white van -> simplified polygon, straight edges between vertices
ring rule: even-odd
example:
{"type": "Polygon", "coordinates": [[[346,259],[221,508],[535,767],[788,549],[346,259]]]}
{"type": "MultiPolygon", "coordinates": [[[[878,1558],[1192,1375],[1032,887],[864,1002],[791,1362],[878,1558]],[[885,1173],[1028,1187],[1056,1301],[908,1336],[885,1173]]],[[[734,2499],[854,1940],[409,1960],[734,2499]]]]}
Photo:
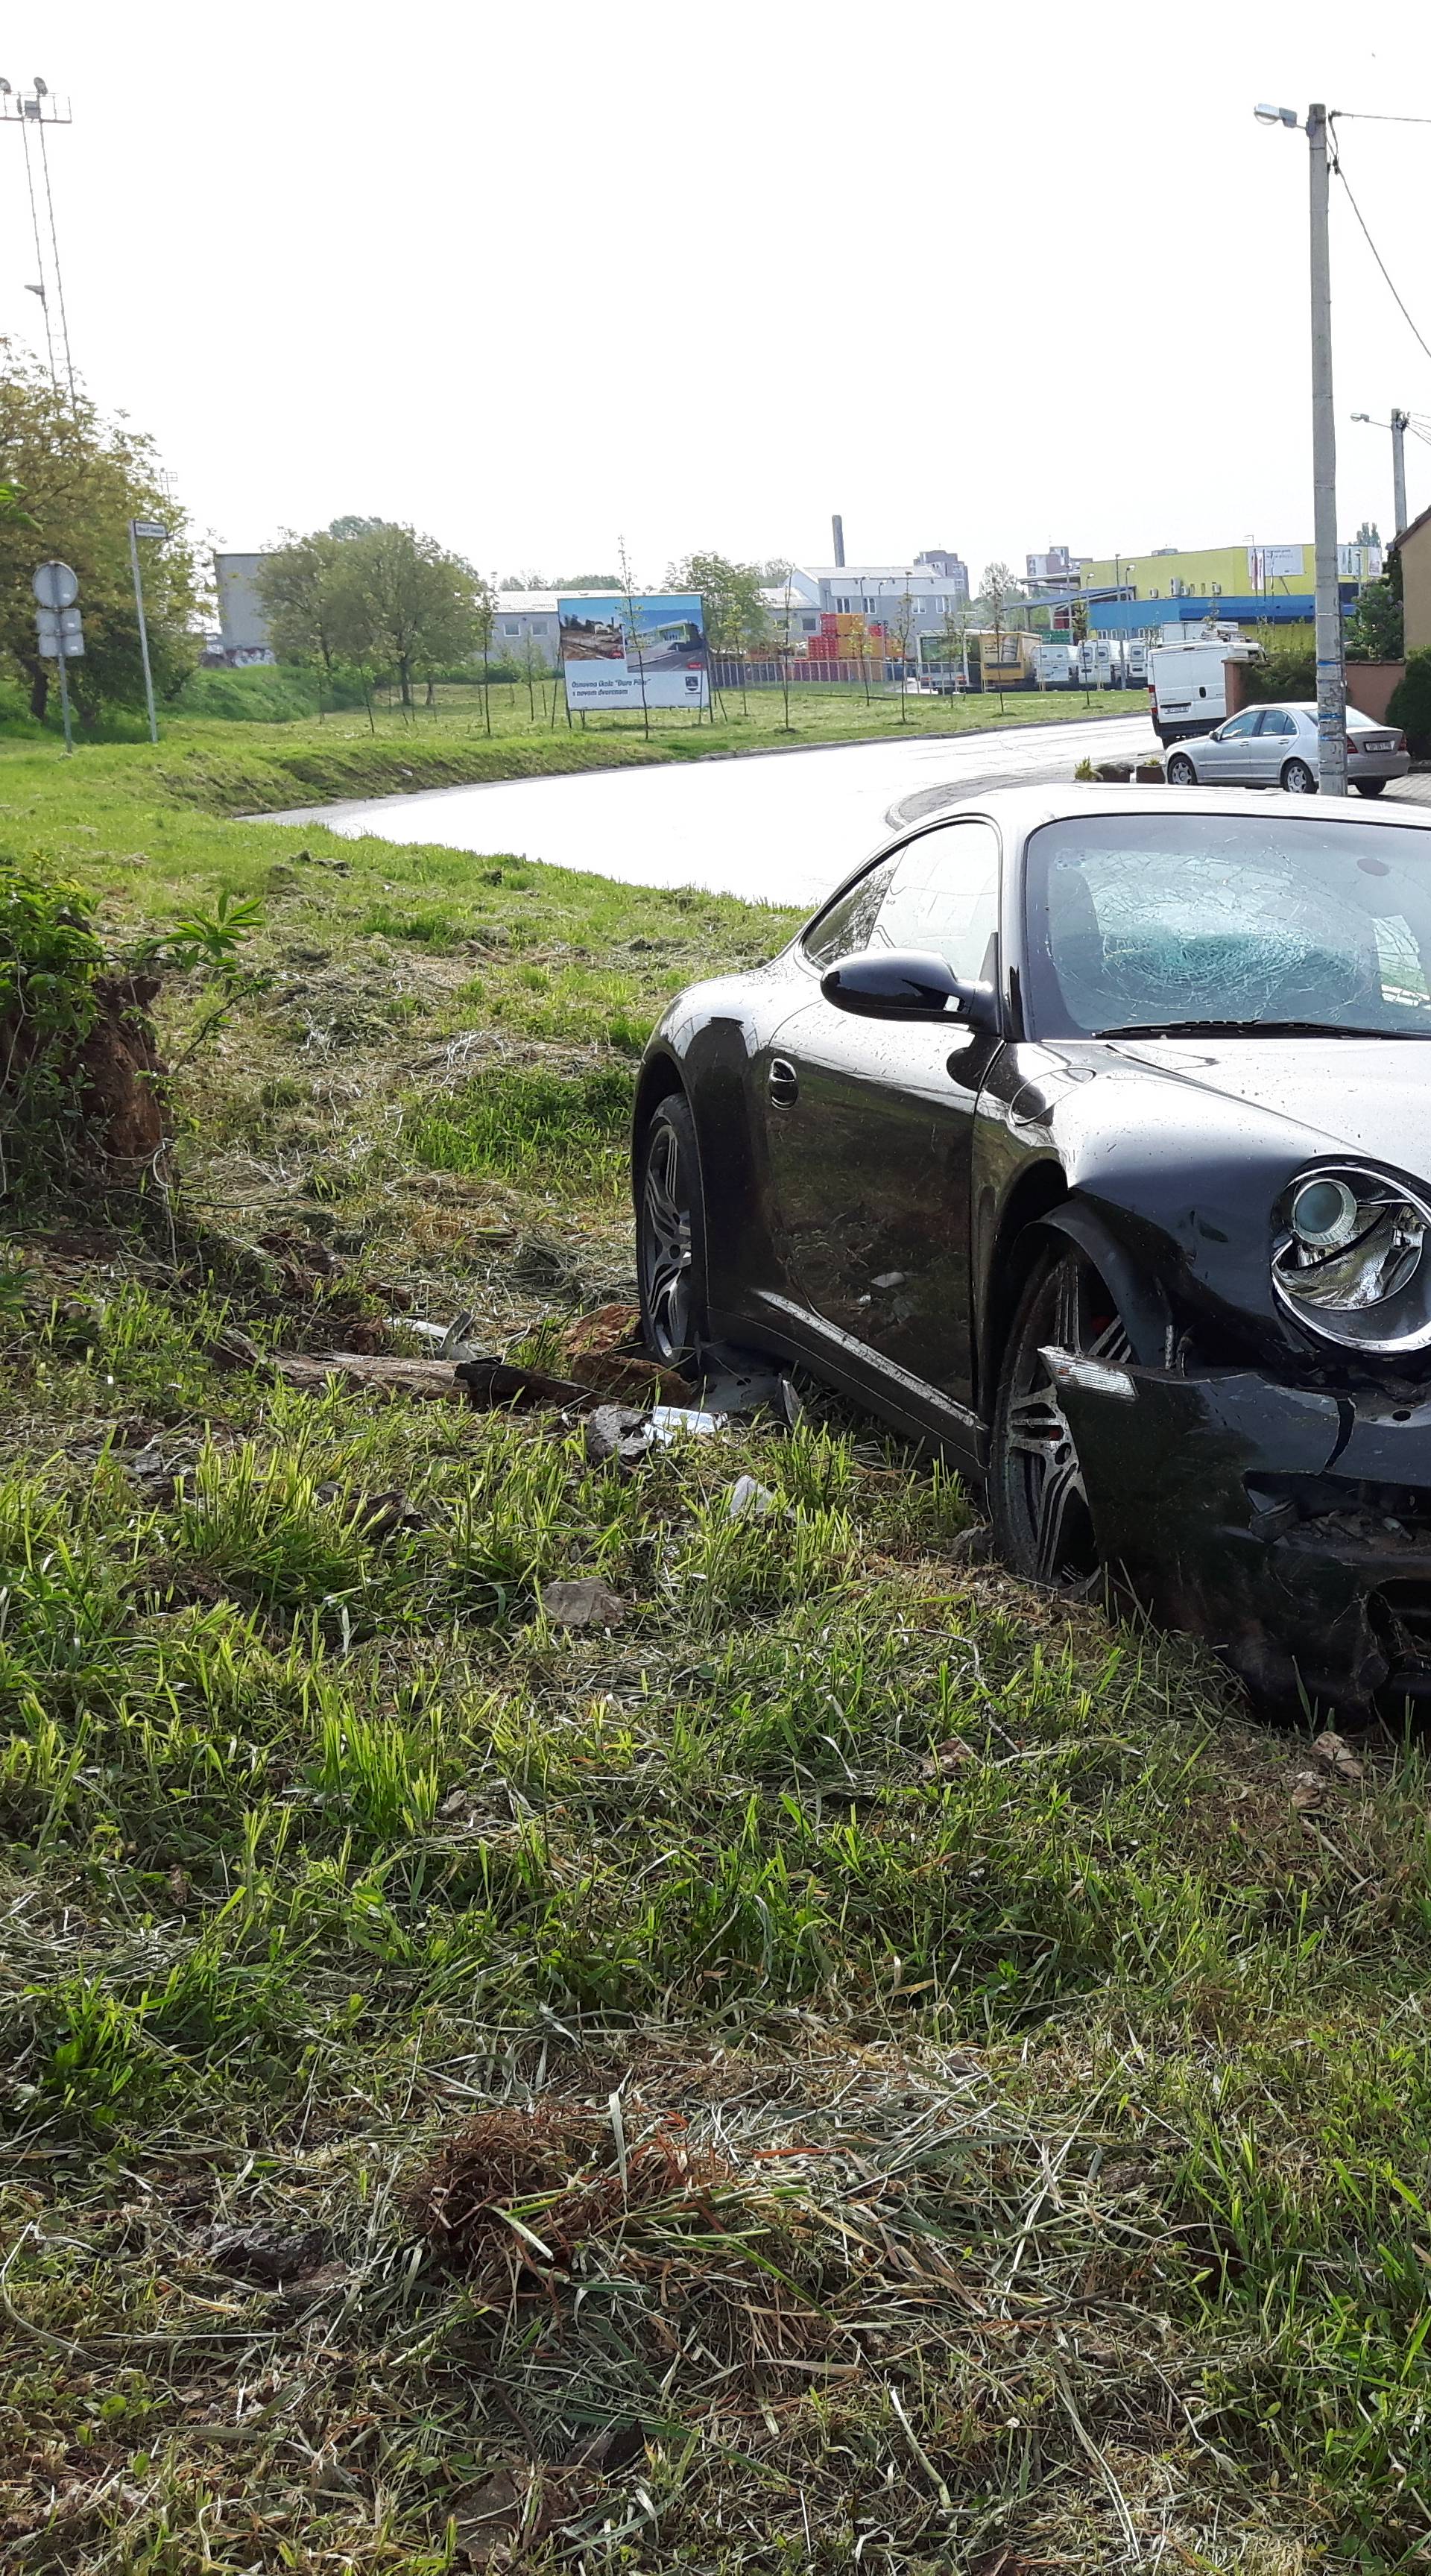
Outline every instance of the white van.
{"type": "Polygon", "coordinates": [[[1260,647],[1237,635],[1223,635],[1154,647],[1148,657],[1149,699],[1153,726],[1163,746],[1210,732],[1229,715],[1226,690],[1226,664],[1260,658],[1260,647]]]}

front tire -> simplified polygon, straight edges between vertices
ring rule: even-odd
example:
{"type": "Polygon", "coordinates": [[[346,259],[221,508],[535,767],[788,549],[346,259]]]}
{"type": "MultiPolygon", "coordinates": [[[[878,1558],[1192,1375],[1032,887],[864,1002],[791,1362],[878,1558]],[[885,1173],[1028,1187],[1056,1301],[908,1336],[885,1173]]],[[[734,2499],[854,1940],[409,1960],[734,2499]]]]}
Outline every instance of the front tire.
{"type": "Polygon", "coordinates": [[[1197,785],[1197,774],[1193,763],[1187,755],[1179,753],[1170,756],[1166,768],[1166,777],[1169,785],[1180,787],[1197,785]]]}
{"type": "Polygon", "coordinates": [[[1281,784],[1284,790],[1295,794],[1314,795],[1319,791],[1319,780],[1304,760],[1293,759],[1285,763],[1281,775],[1281,784]]]}
{"type": "Polygon", "coordinates": [[[1048,1586],[1089,1592],[1099,1578],[1101,1561],[1087,1489],[1073,1434],[1042,1351],[1050,1345],[1115,1366],[1132,1355],[1127,1332],[1099,1275],[1073,1247],[1054,1244],[1038,1262],[1020,1298],[1008,1340],[995,1404],[989,1475],[991,1517],[999,1550],[1015,1574],[1048,1586]]]}
{"type": "Polygon", "coordinates": [[[1383,795],[1387,782],[1383,779],[1354,782],[1357,792],[1364,797],[1374,798],[1383,795]]]}
{"type": "Polygon", "coordinates": [[[665,1367],[684,1368],[694,1361],[706,1328],[706,1272],[704,1215],[699,1152],[692,1112],[683,1093],[672,1093],[658,1103],[642,1136],[637,1165],[637,1254],[642,1330],[647,1349],[665,1367]]]}

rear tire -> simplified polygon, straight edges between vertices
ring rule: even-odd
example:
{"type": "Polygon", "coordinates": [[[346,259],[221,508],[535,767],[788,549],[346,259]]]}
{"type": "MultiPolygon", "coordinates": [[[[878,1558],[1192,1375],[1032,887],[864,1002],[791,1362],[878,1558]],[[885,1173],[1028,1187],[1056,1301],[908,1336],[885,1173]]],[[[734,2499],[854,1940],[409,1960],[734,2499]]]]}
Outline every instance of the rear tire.
{"type": "Polygon", "coordinates": [[[1306,762],[1300,759],[1292,759],[1284,764],[1281,774],[1281,785],[1285,791],[1296,794],[1313,795],[1319,791],[1319,781],[1306,762]]]}
{"type": "Polygon", "coordinates": [[[1194,764],[1186,754],[1176,753],[1169,758],[1166,767],[1167,784],[1180,787],[1197,785],[1197,775],[1194,764]]]}
{"type": "Polygon", "coordinates": [[[1373,798],[1382,796],[1388,781],[1382,780],[1370,780],[1354,782],[1357,791],[1361,796],[1373,798]]]}
{"type": "Polygon", "coordinates": [[[704,1213],[699,1151],[693,1117],[684,1093],[675,1092],[658,1101],[640,1142],[637,1167],[637,1254],[642,1329],[647,1349],[665,1367],[684,1368],[694,1361],[706,1331],[707,1283],[704,1213]]]}
{"type": "Polygon", "coordinates": [[[988,1483],[991,1517],[1000,1553],[1015,1573],[1040,1584],[1086,1592],[1096,1587],[1102,1562],[1076,1444],[1042,1350],[1051,1345],[1115,1365],[1132,1356],[1127,1332],[1101,1279],[1082,1255],[1066,1243],[1054,1243],[1038,1261],[1019,1300],[1006,1350],[995,1404],[988,1483]]]}

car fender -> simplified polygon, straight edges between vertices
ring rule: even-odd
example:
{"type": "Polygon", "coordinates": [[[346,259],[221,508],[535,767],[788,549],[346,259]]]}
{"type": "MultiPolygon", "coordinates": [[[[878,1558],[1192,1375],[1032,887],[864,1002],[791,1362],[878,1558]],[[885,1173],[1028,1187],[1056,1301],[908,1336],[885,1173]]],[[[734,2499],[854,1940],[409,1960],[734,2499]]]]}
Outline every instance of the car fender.
{"type": "Polygon", "coordinates": [[[1171,1307],[1159,1282],[1140,1267],[1094,1209],[1074,1198],[1052,1209],[1042,1220],[1043,1227],[1075,1245],[1099,1273],[1115,1302],[1139,1366],[1161,1368],[1170,1363],[1174,1337],[1171,1307]]]}

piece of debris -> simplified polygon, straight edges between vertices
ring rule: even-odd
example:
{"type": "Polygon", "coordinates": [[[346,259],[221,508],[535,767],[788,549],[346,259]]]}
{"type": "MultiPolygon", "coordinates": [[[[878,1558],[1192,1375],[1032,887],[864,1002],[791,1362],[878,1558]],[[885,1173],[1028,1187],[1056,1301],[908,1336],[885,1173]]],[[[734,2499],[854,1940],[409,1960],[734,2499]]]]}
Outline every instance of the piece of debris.
{"type": "Polygon", "coordinates": [[[467,1338],[474,1320],[471,1310],[463,1312],[448,1325],[399,1313],[384,1318],[387,1329],[402,1329],[430,1344],[436,1356],[456,1362],[494,1358],[493,1354],[483,1353],[478,1346],[467,1338]]]}
{"type": "Polygon", "coordinates": [[[295,2232],[253,2224],[224,2226],[212,2231],[207,2249],[210,2261],[220,2270],[270,2287],[301,2280],[316,2273],[326,2254],[326,2240],[323,2228],[313,2227],[295,2232]]]}
{"type": "Polygon", "coordinates": [[[1304,1770],[1294,1776],[1291,1791],[1291,1802],[1294,1809],[1304,1813],[1317,1809],[1322,1805],[1325,1782],[1315,1771],[1304,1770]]]}
{"type": "Polygon", "coordinates": [[[486,1357],[458,1362],[453,1373],[472,1403],[484,1407],[510,1406],[524,1409],[530,1405],[547,1404],[559,1407],[591,1402],[595,1390],[571,1380],[557,1378],[539,1369],[486,1357]]]}
{"type": "Polygon", "coordinates": [[[711,1436],[722,1427],[718,1416],[700,1408],[663,1404],[652,1407],[649,1417],[653,1439],[665,1445],[682,1436],[711,1436]]]}
{"type": "Polygon", "coordinates": [[[421,1400],[461,1402],[466,1394],[458,1371],[450,1362],[434,1359],[384,1357],[351,1351],[338,1351],[315,1355],[274,1351],[259,1363],[287,1382],[308,1392],[322,1393],[335,1376],[355,1388],[388,1395],[404,1395],[421,1400]]]}
{"type": "Polygon", "coordinates": [[[549,1581],[543,1588],[540,1597],[543,1610],[552,1625],[576,1628],[595,1626],[609,1628],[622,1624],[626,1616],[626,1603],[598,1576],[549,1581]]]}
{"type": "Polygon", "coordinates": [[[1348,1784],[1358,1784],[1364,1779],[1364,1766],[1344,1737],[1334,1730],[1323,1730],[1313,1742],[1312,1752],[1334,1776],[1348,1784]]]}
{"type": "Polygon", "coordinates": [[[746,1416],[768,1411],[793,1424],[802,1409],[788,1376],[776,1365],[755,1354],[731,1345],[715,1344],[703,1353],[699,1390],[702,1407],[713,1414],[746,1416]]]}
{"type": "Polygon", "coordinates": [[[956,1565],[979,1565],[991,1561],[994,1554],[994,1538],[991,1525],[976,1521],[954,1535],[946,1551],[947,1558],[956,1565]]]}
{"type": "Polygon", "coordinates": [[[613,1462],[625,1472],[631,1472],[650,1455],[653,1445],[650,1413],[618,1405],[600,1405],[586,1417],[584,1432],[585,1453],[589,1463],[599,1465],[613,1462]]]}
{"type": "Polygon", "coordinates": [[[642,1349],[639,1311],[630,1304],[611,1302],[577,1319],[561,1333],[558,1345],[564,1359],[589,1387],[613,1400],[654,1391],[677,1402],[688,1392],[682,1375],[652,1360],[642,1349]]]}
{"type": "Polygon", "coordinates": [[[539,2473],[534,2467],[525,2466],[517,2473],[503,2466],[480,2484],[450,2501],[457,2550],[470,2566],[483,2568],[500,2552],[504,2557],[511,2551],[526,2523],[529,2501],[537,2503],[539,2473]]]}
{"type": "Polygon", "coordinates": [[[749,1517],[765,1517],[777,1508],[777,1499],[773,1492],[761,1484],[751,1474],[743,1474],[731,1489],[727,1498],[727,1516],[734,1521],[749,1517]]]}

